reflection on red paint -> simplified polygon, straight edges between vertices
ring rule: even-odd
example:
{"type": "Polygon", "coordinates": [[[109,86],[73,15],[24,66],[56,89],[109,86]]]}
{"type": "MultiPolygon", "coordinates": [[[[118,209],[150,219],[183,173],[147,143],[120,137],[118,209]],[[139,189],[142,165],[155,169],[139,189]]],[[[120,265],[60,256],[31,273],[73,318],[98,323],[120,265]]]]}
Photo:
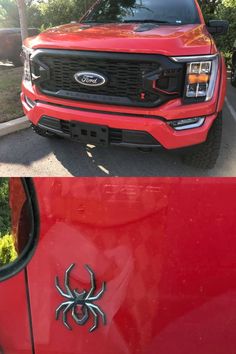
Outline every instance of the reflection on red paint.
{"type": "Polygon", "coordinates": [[[98,353],[135,354],[190,354],[234,354],[236,343],[235,339],[236,321],[236,260],[235,256],[236,244],[235,205],[236,179],[214,179],[110,178],[75,179],[65,179],[35,180],[41,215],[41,239],[36,254],[29,266],[29,280],[36,352],[41,353],[61,353],[82,352],[86,354],[98,353]],[[68,331],[60,321],[55,321],[55,310],[61,300],[54,286],[55,276],[63,277],[65,271],[72,262],[76,263],[77,271],[72,273],[71,288],[88,289],[90,284],[87,272],[84,268],[84,264],[89,264],[96,273],[97,287],[100,288],[103,281],[107,282],[107,290],[99,304],[106,314],[108,322],[106,326],[100,326],[92,335],[87,331],[93,320],[84,326],[76,326],[69,315],[67,320],[73,327],[73,331],[68,331]]]}

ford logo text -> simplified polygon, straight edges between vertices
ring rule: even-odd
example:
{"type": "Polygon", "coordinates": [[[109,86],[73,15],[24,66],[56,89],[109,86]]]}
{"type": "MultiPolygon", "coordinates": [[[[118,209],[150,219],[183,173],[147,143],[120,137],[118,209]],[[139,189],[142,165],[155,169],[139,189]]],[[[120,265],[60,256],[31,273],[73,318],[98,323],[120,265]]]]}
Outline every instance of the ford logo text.
{"type": "Polygon", "coordinates": [[[84,86],[93,87],[98,87],[104,85],[107,81],[107,79],[102,75],[97,73],[89,72],[79,72],[74,75],[75,80],[80,84],[84,86]]]}

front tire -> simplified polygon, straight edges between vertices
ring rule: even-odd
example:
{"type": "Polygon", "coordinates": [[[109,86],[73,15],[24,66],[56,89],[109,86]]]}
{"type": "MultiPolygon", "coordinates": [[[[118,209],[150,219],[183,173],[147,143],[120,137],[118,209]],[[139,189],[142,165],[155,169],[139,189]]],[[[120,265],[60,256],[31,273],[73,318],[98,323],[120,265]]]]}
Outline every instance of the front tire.
{"type": "Polygon", "coordinates": [[[222,113],[220,113],[217,118],[214,122],[209,132],[206,142],[194,148],[193,152],[189,152],[183,155],[183,162],[188,165],[196,168],[205,169],[213,169],[215,166],[220,153],[221,142],[222,138],[222,113]]]}

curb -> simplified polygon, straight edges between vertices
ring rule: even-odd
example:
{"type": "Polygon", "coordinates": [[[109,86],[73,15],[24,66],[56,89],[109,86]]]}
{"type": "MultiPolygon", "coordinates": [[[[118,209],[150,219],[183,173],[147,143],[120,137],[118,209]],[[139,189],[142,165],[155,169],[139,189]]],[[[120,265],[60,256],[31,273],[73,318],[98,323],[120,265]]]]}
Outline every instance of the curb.
{"type": "Polygon", "coordinates": [[[11,134],[30,127],[30,122],[27,117],[23,116],[25,117],[18,118],[8,122],[2,123],[0,123],[0,137],[11,134]]]}

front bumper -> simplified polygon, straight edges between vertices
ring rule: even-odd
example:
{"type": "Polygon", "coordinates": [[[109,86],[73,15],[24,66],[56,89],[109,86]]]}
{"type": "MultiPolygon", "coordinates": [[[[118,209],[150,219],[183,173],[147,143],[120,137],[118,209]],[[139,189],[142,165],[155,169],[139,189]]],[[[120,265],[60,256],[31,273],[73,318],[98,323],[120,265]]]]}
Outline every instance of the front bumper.
{"type": "Polygon", "coordinates": [[[38,127],[44,131],[58,135],[62,137],[88,144],[108,146],[106,145],[113,145],[131,147],[157,148],[161,148],[161,144],[152,137],[149,133],[135,130],[120,129],[116,129],[105,127],[101,125],[95,125],[72,121],[68,121],[56,119],[52,117],[43,116],[38,123],[38,127]],[[75,132],[73,127],[77,123],[79,123],[80,129],[77,127],[75,132]],[[77,135],[80,130],[84,134],[77,135]],[[105,129],[105,133],[101,132],[105,129]],[[106,139],[103,137],[106,136],[106,139]]]}
{"type": "Polygon", "coordinates": [[[218,114],[217,109],[217,99],[207,103],[202,103],[187,105],[183,105],[180,100],[173,100],[157,108],[147,110],[143,109],[126,108],[124,113],[122,107],[97,105],[56,99],[41,95],[37,90],[28,83],[23,83],[23,88],[21,96],[24,111],[28,118],[34,125],[38,125],[41,119],[45,116],[66,122],[74,121],[106,126],[111,130],[122,130],[122,134],[127,131],[146,133],[146,137],[143,145],[143,138],[139,141],[128,141],[122,140],[118,145],[139,146],[151,146],[149,147],[161,146],[168,150],[187,147],[197,145],[206,141],[210,129],[218,114]],[[201,127],[188,130],[177,131],[168,125],[169,120],[189,118],[198,116],[206,116],[205,122],[201,127]],[[29,105],[26,100],[26,97],[33,101],[34,105],[29,105]],[[150,139],[148,144],[146,139],[148,135],[150,139]]]}

